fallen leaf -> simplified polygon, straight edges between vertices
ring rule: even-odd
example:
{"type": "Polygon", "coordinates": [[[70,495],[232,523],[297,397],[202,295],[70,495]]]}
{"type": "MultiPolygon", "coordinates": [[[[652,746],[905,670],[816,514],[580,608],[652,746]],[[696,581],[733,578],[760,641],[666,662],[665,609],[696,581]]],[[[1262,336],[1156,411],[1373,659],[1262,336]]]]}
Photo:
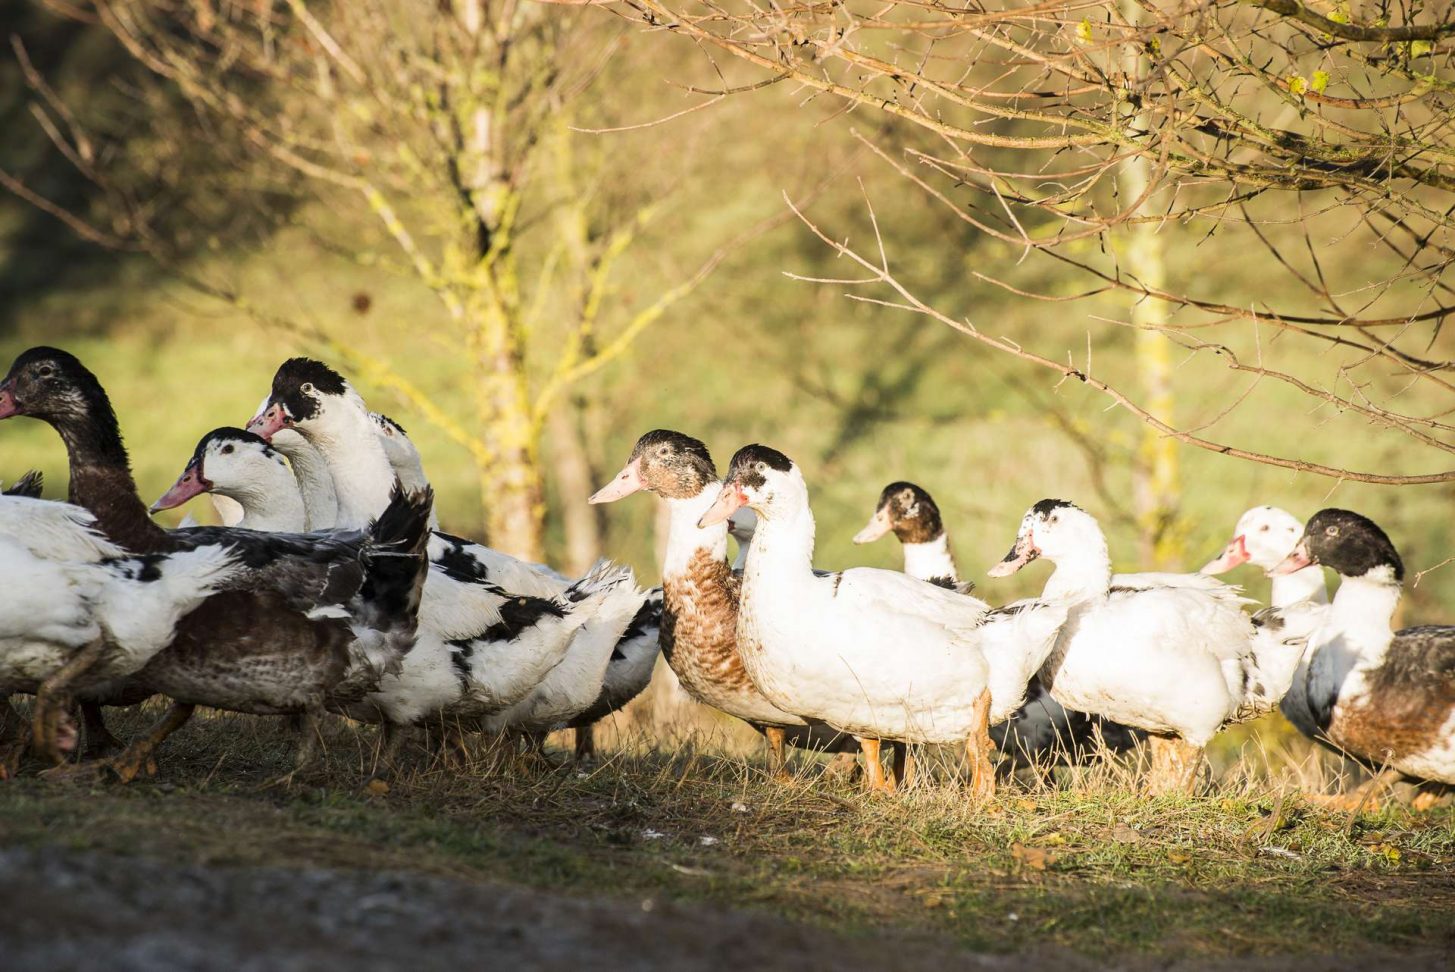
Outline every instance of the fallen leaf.
{"type": "Polygon", "coordinates": [[[1178,864],[1185,864],[1191,862],[1192,855],[1184,851],[1173,850],[1168,852],[1167,858],[1171,863],[1178,864]]]}
{"type": "Polygon", "coordinates": [[[1045,871],[1059,859],[1057,854],[1047,849],[1039,847],[1029,847],[1015,841],[1011,847],[1011,857],[1024,866],[1039,871],[1045,871]]]}
{"type": "Polygon", "coordinates": [[[390,784],[385,780],[376,778],[371,780],[365,785],[365,790],[372,795],[381,796],[390,792],[390,784]]]}
{"type": "Polygon", "coordinates": [[[1111,828],[1110,835],[1113,840],[1122,843],[1134,843],[1138,842],[1142,839],[1142,835],[1129,825],[1123,822],[1118,822],[1111,828]]]}

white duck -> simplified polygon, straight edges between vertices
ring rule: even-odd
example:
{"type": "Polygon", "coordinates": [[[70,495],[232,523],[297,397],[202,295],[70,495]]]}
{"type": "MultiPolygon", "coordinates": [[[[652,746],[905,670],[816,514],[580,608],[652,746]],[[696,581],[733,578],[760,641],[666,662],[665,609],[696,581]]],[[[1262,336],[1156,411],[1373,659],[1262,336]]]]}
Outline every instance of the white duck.
{"type": "Polygon", "coordinates": [[[1311,518],[1291,555],[1272,572],[1276,576],[1290,575],[1314,565],[1328,566],[1342,579],[1325,618],[1308,639],[1310,658],[1304,684],[1307,717],[1335,747],[1374,766],[1386,766],[1417,779],[1455,784],[1455,626],[1422,626],[1393,631],[1392,619],[1399,602],[1405,566],[1386,534],[1368,518],[1345,510],[1325,509],[1311,518]]]}
{"type": "Polygon", "coordinates": [[[151,506],[152,512],[174,508],[204,492],[229,498],[237,504],[240,515],[233,525],[239,528],[271,532],[307,532],[307,512],[296,478],[281,453],[255,434],[241,429],[224,427],[211,431],[200,440],[178,481],[151,506]]]}
{"type": "MultiPolygon", "coordinates": [[[[769,744],[771,771],[781,776],[785,771],[785,745],[853,752],[858,747],[852,739],[771,703],[747,677],[736,643],[740,580],[726,564],[728,523],[697,524],[716,498],[722,486],[707,447],[699,440],[671,430],[653,430],[640,437],[621,472],[589,499],[592,504],[612,502],[642,490],[656,493],[667,505],[670,516],[662,574],[665,624],[662,629],[662,652],[687,693],[696,700],[745,721],[764,734],[769,744]]],[[[745,559],[757,522],[750,509],[734,511],[730,525],[739,544],[739,560],[745,559]]]]}
{"type": "Polygon", "coordinates": [[[871,786],[885,786],[877,767],[880,739],[917,743],[968,742],[974,792],[987,795],[995,789],[988,733],[991,709],[990,667],[982,650],[988,607],[981,601],[892,571],[856,568],[823,577],[812,571],[815,526],[804,477],[789,457],[763,445],[751,445],[737,451],[717,500],[699,521],[699,527],[721,522],[746,504],[760,519],[746,562],[737,628],[738,648],[747,674],[770,701],[858,736],[864,744],[871,786]]]}
{"type": "Polygon", "coordinates": [[[1245,713],[1247,669],[1252,652],[1253,625],[1239,607],[1242,599],[1232,587],[1114,587],[1106,539],[1095,519],[1068,501],[1048,499],[1035,504],[1023,518],[1013,550],[988,572],[993,577],[1009,576],[1041,556],[1056,564],[1040,598],[1070,606],[1070,614],[1040,675],[1054,698],[1067,708],[1092,713],[1172,739],[1153,740],[1160,767],[1157,783],[1184,786],[1194,783],[1203,748],[1222,727],[1245,713]]]}
{"type": "MultiPolygon", "coordinates": [[[[1296,669],[1289,675],[1274,675],[1269,681],[1288,686],[1278,705],[1285,717],[1305,736],[1318,741],[1323,737],[1310,718],[1305,692],[1308,659],[1307,640],[1329,609],[1327,590],[1321,568],[1311,565],[1293,572],[1271,577],[1270,608],[1253,615],[1256,625],[1275,630],[1287,640],[1301,639],[1304,648],[1293,661],[1296,669]]],[[[1260,506],[1249,509],[1237,521],[1233,537],[1221,554],[1201,569],[1207,575],[1221,574],[1249,562],[1268,572],[1282,563],[1293,550],[1303,532],[1303,523],[1289,512],[1273,506],[1260,506]]]]}
{"type": "MultiPolygon", "coordinates": [[[[450,692],[449,676],[461,672],[466,698],[447,707],[448,716],[469,727],[507,728],[515,724],[500,714],[516,706],[513,717],[528,725],[544,719],[565,722],[596,702],[612,652],[645,598],[635,587],[628,568],[600,566],[574,585],[552,573],[469,541],[435,531],[429,548],[433,569],[421,611],[421,626],[435,626],[453,655],[452,667],[433,656],[412,657],[407,664],[418,669],[388,690],[408,696],[409,701],[387,700],[390,712],[426,713],[450,692]],[[515,621],[491,633],[493,622],[479,623],[492,598],[511,597],[511,591],[529,606],[515,621]],[[518,640],[517,628],[543,638],[537,643],[518,640]],[[549,636],[552,631],[566,634],[564,644],[549,636]],[[437,579],[442,571],[454,584],[448,586],[437,579]]],[[[397,479],[377,423],[360,396],[344,378],[318,361],[295,357],[278,368],[266,408],[248,426],[266,439],[285,427],[297,431],[315,447],[328,465],[337,497],[339,526],[368,517],[397,479]]]]}
{"type": "MultiPolygon", "coordinates": [[[[1052,697],[1038,677],[1032,674],[1024,705],[991,727],[991,738],[1012,767],[1040,769],[1061,761],[1083,762],[1097,755],[1104,747],[1118,753],[1132,748],[1143,734],[1114,722],[1066,709],[1052,697]]],[[[902,545],[905,572],[911,576],[952,589],[964,589],[938,505],[927,491],[912,482],[898,481],[884,487],[870,522],[853,537],[854,544],[871,543],[892,532],[902,545]]],[[[1026,601],[1006,609],[1019,610],[1026,601]]]]}
{"type": "MultiPolygon", "coordinates": [[[[407,434],[403,426],[388,416],[378,413],[369,413],[386,456],[393,471],[401,483],[408,489],[418,489],[428,485],[428,479],[424,471],[422,457],[417,448],[407,434]]],[[[430,529],[439,530],[438,515],[432,515],[430,529]]]]}

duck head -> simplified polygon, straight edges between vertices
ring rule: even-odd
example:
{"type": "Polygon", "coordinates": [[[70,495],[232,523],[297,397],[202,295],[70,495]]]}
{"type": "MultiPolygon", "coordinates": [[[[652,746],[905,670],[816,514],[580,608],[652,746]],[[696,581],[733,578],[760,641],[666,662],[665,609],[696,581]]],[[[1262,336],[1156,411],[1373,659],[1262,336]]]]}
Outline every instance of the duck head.
{"type": "Polygon", "coordinates": [[[1291,553],[1268,573],[1274,576],[1289,574],[1312,565],[1326,566],[1345,578],[1362,578],[1376,575],[1374,579],[1402,582],[1404,572],[1403,563],[1393,544],[1381,528],[1364,516],[1347,510],[1330,508],[1318,512],[1309,520],[1291,553]]]}
{"type": "Polygon", "coordinates": [[[216,492],[231,496],[252,492],[280,470],[291,477],[287,464],[282,455],[256,434],[237,428],[223,427],[209,433],[201,439],[176,483],[152,505],[151,512],[172,509],[204,492],[216,492]]]}
{"type": "Polygon", "coordinates": [[[1293,514],[1274,506],[1259,506],[1248,510],[1239,519],[1234,530],[1234,535],[1220,555],[1201,568],[1201,573],[1213,575],[1224,573],[1245,563],[1251,563],[1267,571],[1279,565],[1292,551],[1303,531],[1303,525],[1293,514]]]}
{"type": "Polygon", "coordinates": [[[86,419],[99,407],[105,406],[106,398],[98,380],[73,354],[56,348],[42,346],[29,349],[16,358],[0,385],[0,419],[16,416],[28,416],[55,423],[86,419]]]}
{"type": "Polygon", "coordinates": [[[917,485],[907,482],[890,483],[882,492],[874,514],[866,526],[853,537],[853,543],[863,544],[875,541],[891,531],[903,544],[918,544],[932,542],[944,533],[940,511],[931,496],[917,485]]]}
{"type": "Polygon", "coordinates": [[[1054,562],[1083,550],[1098,550],[1105,553],[1105,539],[1095,518],[1068,501],[1048,498],[1037,503],[1027,511],[1019,527],[1015,544],[1003,559],[986,571],[990,577],[1003,577],[1011,575],[1042,556],[1054,562]]]}
{"type": "Polygon", "coordinates": [[[635,445],[625,466],[611,481],[591,496],[588,501],[593,504],[611,502],[643,490],[653,492],[667,499],[686,499],[698,496],[704,489],[718,481],[715,467],[705,444],[699,440],[672,430],[655,430],[642,435],[635,445]]]}
{"type": "Polygon", "coordinates": [[[389,417],[379,413],[369,413],[377,434],[391,466],[404,484],[406,489],[419,490],[428,485],[421,454],[401,424],[389,417]]]}
{"type": "Polygon", "coordinates": [[[807,489],[800,471],[787,456],[768,446],[754,444],[742,448],[733,456],[727,475],[716,500],[699,521],[699,528],[725,521],[742,507],[748,507],[762,520],[772,520],[788,517],[802,509],[807,503],[807,489]]]}
{"type": "Polygon", "coordinates": [[[294,429],[307,437],[324,423],[333,410],[343,407],[346,400],[355,400],[362,408],[362,401],[347,380],[323,363],[303,356],[285,361],[275,374],[270,394],[259,413],[247,425],[248,430],[269,441],[280,429],[294,429]]]}

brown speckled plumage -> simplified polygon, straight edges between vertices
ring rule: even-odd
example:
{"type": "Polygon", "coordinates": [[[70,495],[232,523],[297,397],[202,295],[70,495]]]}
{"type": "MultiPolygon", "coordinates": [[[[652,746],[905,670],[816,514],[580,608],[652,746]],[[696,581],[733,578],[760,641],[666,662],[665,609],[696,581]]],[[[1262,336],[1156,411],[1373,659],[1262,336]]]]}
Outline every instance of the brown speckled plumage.
{"type": "Polygon", "coordinates": [[[1325,733],[1341,748],[1358,757],[1377,763],[1424,753],[1445,743],[1445,729],[1455,711],[1455,629],[1441,625],[1407,628],[1396,634],[1382,665],[1365,674],[1364,691],[1356,698],[1340,698],[1334,705],[1325,733]]]}
{"type": "Polygon", "coordinates": [[[725,562],[712,556],[708,550],[700,549],[694,553],[684,574],[664,578],[663,586],[665,602],[662,633],[663,653],[684,687],[693,695],[708,704],[722,707],[740,693],[757,691],[747,676],[737,649],[736,628],[740,580],[725,562]]]}

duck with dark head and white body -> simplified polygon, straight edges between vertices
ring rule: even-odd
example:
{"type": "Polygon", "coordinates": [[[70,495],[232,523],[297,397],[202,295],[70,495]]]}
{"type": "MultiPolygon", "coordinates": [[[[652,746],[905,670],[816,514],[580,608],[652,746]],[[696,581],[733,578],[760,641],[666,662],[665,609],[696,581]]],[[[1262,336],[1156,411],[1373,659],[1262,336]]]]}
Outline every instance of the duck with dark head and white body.
{"type": "Polygon", "coordinates": [[[739,509],[732,519],[699,527],[698,521],[717,498],[722,484],[705,443],[672,430],[654,430],[639,437],[622,471],[590,498],[592,504],[612,502],[642,490],[657,494],[668,507],[669,521],[662,573],[664,605],[661,648],[668,663],[691,698],[750,723],[768,739],[773,772],[783,772],[786,744],[818,749],[857,751],[853,739],[769,702],[748,677],[736,646],[740,580],[726,562],[728,530],[736,529],[742,558],[752,541],[756,523],[748,511],[739,509]]]}
{"type": "Polygon", "coordinates": [[[698,522],[701,527],[724,521],[739,507],[750,506],[760,518],[745,568],[737,628],[738,646],[747,674],[770,701],[858,736],[865,745],[870,777],[876,775],[878,741],[967,743],[975,792],[988,795],[995,788],[988,733],[991,707],[990,670],[981,645],[988,608],[982,601],[895,572],[860,567],[821,577],[812,568],[815,526],[803,474],[787,456],[767,446],[751,445],[737,451],[717,499],[698,522]]]}
{"type": "Polygon", "coordinates": [[[1284,577],[1316,565],[1333,569],[1342,579],[1328,613],[1309,639],[1305,694],[1309,719],[1334,746],[1370,764],[1386,766],[1417,779],[1455,784],[1455,626],[1422,626],[1393,631],[1392,620],[1399,603],[1405,565],[1387,535],[1367,517],[1345,510],[1326,508],[1310,519],[1293,551],[1272,573],[1284,577]]]}
{"type": "MultiPolygon", "coordinates": [[[[1048,693],[1037,674],[1031,674],[1024,704],[991,728],[991,736],[1010,769],[1042,770],[1061,762],[1083,763],[1105,750],[1120,752],[1132,748],[1143,733],[1105,719],[1067,710],[1048,693]]],[[[914,483],[899,481],[885,486],[870,522],[853,539],[855,543],[870,543],[892,532],[902,543],[905,572],[911,576],[953,589],[968,590],[972,585],[962,582],[938,505],[928,492],[914,483]]],[[[1012,604],[991,616],[1039,607],[1034,600],[1012,604]]]]}
{"type": "Polygon", "coordinates": [[[1056,564],[1040,599],[1069,606],[1068,618],[1040,675],[1053,697],[1064,706],[1172,738],[1154,741],[1158,765],[1154,785],[1181,788],[1194,784],[1201,761],[1201,750],[1224,725],[1239,717],[1245,700],[1245,680],[1253,629],[1235,589],[1154,586],[1143,588],[1115,588],[1105,536],[1094,518],[1066,500],[1046,499],[1035,504],[1024,516],[1012,550],[988,574],[1003,578],[1042,557],[1056,564]]]}
{"type": "MultiPolygon", "coordinates": [[[[1278,638],[1297,649],[1295,653],[1261,653],[1274,664],[1262,675],[1269,686],[1284,687],[1278,707],[1293,726],[1310,739],[1326,741],[1310,717],[1305,692],[1309,656],[1308,638],[1328,612],[1328,595],[1321,568],[1311,565],[1287,574],[1271,575],[1270,606],[1252,616],[1260,634],[1278,638]]],[[[1201,569],[1207,575],[1219,575],[1247,563],[1270,572],[1287,558],[1303,533],[1303,522],[1287,511],[1271,506],[1249,508],[1237,521],[1233,536],[1221,554],[1201,569]]]]}

